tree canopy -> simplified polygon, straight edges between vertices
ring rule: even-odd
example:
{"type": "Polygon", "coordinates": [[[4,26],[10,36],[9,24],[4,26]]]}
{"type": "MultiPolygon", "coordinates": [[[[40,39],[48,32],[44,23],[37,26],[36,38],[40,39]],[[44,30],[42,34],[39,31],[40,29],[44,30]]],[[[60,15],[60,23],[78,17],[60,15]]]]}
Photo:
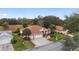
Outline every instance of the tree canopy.
{"type": "Polygon", "coordinates": [[[56,26],[52,24],[50,25],[51,33],[52,34],[54,34],[56,29],[56,26]]]}
{"type": "Polygon", "coordinates": [[[43,19],[44,28],[45,26],[46,28],[50,27],[51,24],[58,25],[62,25],[63,23],[62,19],[61,21],[59,17],[53,16],[45,16],[43,19]]]}
{"type": "Polygon", "coordinates": [[[26,28],[26,29],[23,30],[23,35],[29,36],[30,34],[31,36],[31,31],[30,30],[26,28]]]}
{"type": "Polygon", "coordinates": [[[4,30],[7,30],[8,28],[8,22],[3,22],[2,25],[4,28],[4,30]]]}
{"type": "Polygon", "coordinates": [[[69,29],[69,32],[74,33],[75,32],[79,32],[79,14],[76,13],[72,14],[69,16],[64,17],[67,19],[64,20],[65,24],[65,26],[64,24],[65,29],[69,29]]]}
{"type": "Polygon", "coordinates": [[[55,16],[49,16],[41,17],[43,16],[39,16],[33,19],[23,18],[17,18],[19,19],[13,18],[4,18],[0,19],[0,25],[1,25],[5,22],[6,22],[10,25],[23,25],[24,27],[28,27],[27,26],[32,24],[36,25],[40,25],[44,27],[49,28],[51,24],[58,25],[62,25],[63,23],[63,22],[59,17],[55,16]]]}

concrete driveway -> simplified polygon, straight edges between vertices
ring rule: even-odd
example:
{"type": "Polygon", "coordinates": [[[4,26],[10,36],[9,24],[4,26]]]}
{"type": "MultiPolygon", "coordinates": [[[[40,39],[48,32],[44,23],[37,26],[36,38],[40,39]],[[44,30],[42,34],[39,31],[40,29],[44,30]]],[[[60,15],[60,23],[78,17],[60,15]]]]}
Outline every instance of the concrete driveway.
{"type": "Polygon", "coordinates": [[[36,35],[38,36],[34,37],[35,38],[31,40],[36,46],[37,47],[42,46],[47,44],[52,43],[52,42],[43,37],[41,36],[43,35],[36,35]]]}
{"type": "Polygon", "coordinates": [[[63,51],[64,44],[61,42],[53,42],[55,43],[51,43],[43,46],[38,47],[28,50],[29,51],[63,51]]]}
{"type": "Polygon", "coordinates": [[[13,51],[14,49],[11,43],[6,43],[8,44],[4,44],[0,45],[0,51],[13,51]]]}
{"type": "Polygon", "coordinates": [[[0,51],[13,51],[14,50],[12,45],[11,42],[12,37],[13,39],[12,32],[10,31],[0,31],[0,51]]]}

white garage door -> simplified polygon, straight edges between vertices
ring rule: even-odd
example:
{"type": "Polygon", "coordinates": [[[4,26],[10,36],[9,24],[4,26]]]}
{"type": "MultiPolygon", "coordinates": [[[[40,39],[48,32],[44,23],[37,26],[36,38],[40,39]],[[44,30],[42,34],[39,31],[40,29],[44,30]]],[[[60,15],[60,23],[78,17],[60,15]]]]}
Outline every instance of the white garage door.
{"type": "Polygon", "coordinates": [[[31,39],[35,39],[42,38],[44,36],[40,34],[41,35],[31,35],[30,37],[31,39]]]}
{"type": "Polygon", "coordinates": [[[43,37],[43,35],[36,35],[33,37],[38,38],[43,37]]]}
{"type": "Polygon", "coordinates": [[[37,47],[45,45],[51,43],[51,42],[41,35],[37,35],[33,37],[35,38],[32,40],[31,40],[35,45],[37,47]]]}

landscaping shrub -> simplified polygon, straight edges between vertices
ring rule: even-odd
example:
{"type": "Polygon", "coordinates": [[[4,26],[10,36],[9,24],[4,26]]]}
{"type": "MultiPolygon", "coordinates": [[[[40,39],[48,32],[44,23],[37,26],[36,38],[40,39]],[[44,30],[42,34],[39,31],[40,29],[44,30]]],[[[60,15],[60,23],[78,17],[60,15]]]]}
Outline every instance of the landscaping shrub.
{"type": "Polygon", "coordinates": [[[31,36],[31,31],[30,30],[26,28],[26,29],[23,30],[23,35],[29,36],[30,34],[31,36]]]}
{"type": "Polygon", "coordinates": [[[18,33],[16,34],[20,35],[20,30],[21,29],[17,28],[14,33],[18,33]]]}
{"type": "Polygon", "coordinates": [[[12,39],[11,42],[13,44],[14,44],[18,41],[13,39],[12,39]]]}
{"type": "Polygon", "coordinates": [[[22,39],[29,40],[30,39],[29,35],[31,35],[31,31],[30,30],[26,28],[26,29],[23,30],[23,36],[26,36],[22,39]]]}
{"type": "Polygon", "coordinates": [[[59,33],[55,33],[50,35],[51,38],[48,40],[52,41],[56,41],[61,40],[64,38],[64,35],[59,33]]]}
{"type": "Polygon", "coordinates": [[[73,38],[74,38],[74,39],[78,44],[79,42],[79,33],[76,33],[73,38]]]}
{"type": "Polygon", "coordinates": [[[78,44],[74,39],[74,38],[67,36],[63,39],[65,40],[64,45],[64,50],[72,50],[76,49],[78,44]]]}
{"type": "Polygon", "coordinates": [[[11,40],[13,47],[15,51],[20,51],[32,48],[34,48],[35,45],[29,40],[23,40],[23,38],[19,35],[17,33],[13,33],[13,39],[11,40]]]}

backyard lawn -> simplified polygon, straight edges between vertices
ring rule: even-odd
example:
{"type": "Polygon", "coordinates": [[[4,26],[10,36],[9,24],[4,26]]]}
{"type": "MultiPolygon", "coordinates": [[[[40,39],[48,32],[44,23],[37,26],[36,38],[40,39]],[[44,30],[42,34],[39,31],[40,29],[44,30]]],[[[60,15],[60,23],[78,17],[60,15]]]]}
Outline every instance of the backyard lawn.
{"type": "Polygon", "coordinates": [[[13,36],[12,43],[15,51],[20,51],[32,48],[34,48],[35,45],[30,41],[22,39],[22,37],[15,33],[13,33],[13,36]]]}

